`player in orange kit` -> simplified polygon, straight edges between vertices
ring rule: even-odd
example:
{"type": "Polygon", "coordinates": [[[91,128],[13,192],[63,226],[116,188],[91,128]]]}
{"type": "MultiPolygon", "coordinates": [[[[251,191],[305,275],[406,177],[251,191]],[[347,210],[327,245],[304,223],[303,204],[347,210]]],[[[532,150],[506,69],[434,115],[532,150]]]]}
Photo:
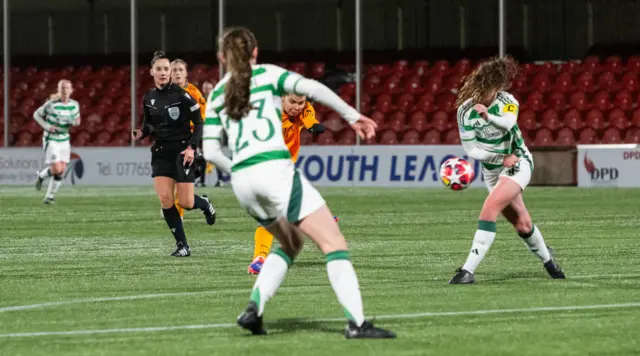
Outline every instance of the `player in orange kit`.
{"type": "MultiPolygon", "coordinates": [[[[287,94],[282,99],[283,114],[282,115],[282,133],[294,163],[297,161],[300,145],[300,134],[303,128],[314,134],[318,134],[325,131],[324,126],[319,123],[315,116],[315,111],[311,104],[307,102],[306,97],[293,94],[287,94]]],[[[274,237],[263,227],[261,226],[256,229],[254,237],[255,244],[253,260],[248,268],[249,274],[259,274],[266,257],[270,251],[274,237]]]]}
{"type": "MultiPolygon", "coordinates": [[[[188,82],[187,77],[188,77],[187,64],[183,59],[176,59],[171,62],[171,81],[178,85],[186,91],[200,106],[201,115],[204,121],[206,108],[206,100],[198,88],[194,85],[188,82]]],[[[202,155],[197,155],[193,164],[194,169],[199,169],[200,165],[201,165],[202,155]]],[[[175,204],[182,218],[184,215],[184,209],[179,205],[177,195],[175,197],[175,204]]],[[[193,123],[191,123],[191,128],[193,132],[193,123]]],[[[205,174],[205,172],[200,172],[200,174],[205,174]]],[[[206,194],[201,196],[206,197],[206,194]]],[[[177,194],[176,190],[174,194],[177,194]]]]}

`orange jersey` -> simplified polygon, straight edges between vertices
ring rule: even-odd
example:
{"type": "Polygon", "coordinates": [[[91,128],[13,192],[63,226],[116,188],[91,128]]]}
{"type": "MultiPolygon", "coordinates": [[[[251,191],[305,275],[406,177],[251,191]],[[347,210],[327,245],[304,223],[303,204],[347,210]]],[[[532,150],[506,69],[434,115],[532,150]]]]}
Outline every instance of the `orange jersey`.
{"type": "MultiPolygon", "coordinates": [[[[200,106],[201,115],[204,121],[205,116],[206,106],[206,100],[203,96],[199,89],[191,83],[187,83],[187,85],[183,88],[200,106]]],[[[194,126],[192,122],[190,125],[192,132],[194,127],[194,126]]]]}
{"type": "Polygon", "coordinates": [[[297,160],[300,147],[300,133],[303,128],[310,129],[315,124],[319,123],[315,116],[315,111],[310,103],[307,102],[302,112],[291,119],[287,114],[283,112],[282,117],[282,130],[285,142],[295,163],[297,160]]]}

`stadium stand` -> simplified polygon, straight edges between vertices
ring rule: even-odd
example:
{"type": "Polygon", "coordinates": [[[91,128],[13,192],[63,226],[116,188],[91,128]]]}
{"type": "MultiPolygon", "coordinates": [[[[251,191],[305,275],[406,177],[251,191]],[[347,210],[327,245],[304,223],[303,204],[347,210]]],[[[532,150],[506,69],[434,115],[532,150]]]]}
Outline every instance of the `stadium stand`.
{"type": "MultiPolygon", "coordinates": [[[[520,103],[519,125],[529,146],[569,146],[579,143],[640,143],[640,87],[638,83],[640,71],[640,56],[631,56],[625,62],[618,56],[610,56],[601,60],[596,56],[587,56],[584,60],[559,63],[550,62],[522,64],[520,73],[513,83],[511,90],[520,103]]],[[[455,101],[461,78],[472,71],[476,64],[467,59],[451,62],[439,59],[433,62],[398,60],[385,64],[372,64],[365,67],[361,100],[361,111],[374,119],[380,125],[377,140],[368,143],[389,144],[458,144],[455,101]]],[[[129,66],[112,67],[108,65],[95,68],[87,65],[78,67],[69,66],[56,69],[12,68],[11,74],[14,85],[10,98],[10,144],[21,147],[39,146],[41,142],[40,128],[31,117],[34,111],[53,92],[58,79],[71,78],[75,89],[74,98],[80,102],[84,124],[72,130],[72,145],[77,146],[123,146],[129,144],[130,118],[129,66]]],[[[305,134],[302,138],[303,144],[333,145],[349,145],[355,142],[354,136],[338,115],[317,104],[317,115],[325,124],[328,130],[315,138],[305,134]]],[[[323,81],[328,66],[321,62],[278,63],[292,71],[323,81]]],[[[218,67],[199,64],[190,68],[190,80],[197,85],[206,80],[217,81],[218,67]]],[[[137,94],[141,99],[145,89],[153,85],[146,66],[139,66],[137,94]]],[[[355,86],[352,81],[337,86],[338,94],[351,105],[355,105],[355,86]]],[[[352,65],[339,66],[347,70],[354,70],[352,65]]],[[[0,138],[4,128],[0,124],[0,138]]]]}

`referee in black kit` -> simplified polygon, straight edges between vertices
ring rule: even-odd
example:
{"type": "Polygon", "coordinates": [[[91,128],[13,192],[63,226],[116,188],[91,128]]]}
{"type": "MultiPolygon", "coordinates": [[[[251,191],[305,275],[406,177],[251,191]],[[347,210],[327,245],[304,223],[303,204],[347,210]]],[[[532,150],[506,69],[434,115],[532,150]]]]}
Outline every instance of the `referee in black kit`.
{"type": "Polygon", "coordinates": [[[156,51],[152,60],[150,72],[154,79],[155,87],[147,92],[143,98],[144,118],[142,129],[134,130],[132,134],[135,141],[151,135],[156,139],[151,148],[152,155],[151,160],[155,191],[161,203],[164,217],[176,241],[176,249],[170,256],[188,257],[191,253],[183,227],[182,220],[174,203],[174,189],[177,189],[178,201],[185,210],[200,209],[204,214],[209,225],[215,224],[215,209],[206,196],[194,195],[195,170],[194,160],[195,150],[202,138],[203,124],[199,104],[184,90],[177,85],[170,82],[171,66],[168,58],[162,51],[156,51]],[[195,126],[192,134],[190,127],[190,120],[195,126]]]}

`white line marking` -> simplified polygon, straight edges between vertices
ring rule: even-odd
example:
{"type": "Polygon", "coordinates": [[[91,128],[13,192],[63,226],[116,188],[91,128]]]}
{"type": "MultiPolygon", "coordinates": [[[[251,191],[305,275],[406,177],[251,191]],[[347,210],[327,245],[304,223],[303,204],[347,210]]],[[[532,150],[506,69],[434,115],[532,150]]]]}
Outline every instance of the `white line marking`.
{"type": "MultiPolygon", "coordinates": [[[[634,302],[630,303],[571,306],[542,307],[511,309],[477,310],[467,311],[431,312],[408,314],[383,315],[375,317],[377,319],[400,319],[425,317],[481,315],[512,313],[540,312],[561,311],[591,310],[600,309],[629,308],[640,307],[640,302],[634,302]]],[[[38,332],[27,332],[0,334],[0,338],[36,337],[41,336],[62,336],[85,335],[117,333],[146,332],[151,332],[194,329],[229,328],[237,327],[237,324],[225,323],[219,323],[215,324],[204,324],[134,328],[99,329],[95,330],[50,331],[38,332]]],[[[336,322],[340,321],[344,322],[345,318],[327,318],[325,319],[310,319],[305,322],[336,322]]]]}
{"type": "MultiPolygon", "coordinates": [[[[34,304],[13,306],[0,307],[0,313],[58,306],[63,305],[67,305],[87,303],[131,300],[181,296],[190,296],[208,294],[243,293],[249,293],[250,288],[245,289],[215,290],[188,292],[177,292],[124,296],[85,298],[54,302],[47,302],[34,304]]],[[[585,275],[569,276],[569,280],[574,279],[587,279],[610,278],[640,277],[640,274],[612,274],[610,275],[585,275]]],[[[326,286],[291,286],[279,288],[281,290],[288,290],[302,288],[326,288],[326,286]]],[[[528,278],[517,278],[513,280],[532,279],[542,279],[546,277],[532,277],[528,278]]],[[[434,281],[440,280],[440,278],[433,278],[434,281]]],[[[491,282],[491,279],[486,280],[491,282]]]]}

